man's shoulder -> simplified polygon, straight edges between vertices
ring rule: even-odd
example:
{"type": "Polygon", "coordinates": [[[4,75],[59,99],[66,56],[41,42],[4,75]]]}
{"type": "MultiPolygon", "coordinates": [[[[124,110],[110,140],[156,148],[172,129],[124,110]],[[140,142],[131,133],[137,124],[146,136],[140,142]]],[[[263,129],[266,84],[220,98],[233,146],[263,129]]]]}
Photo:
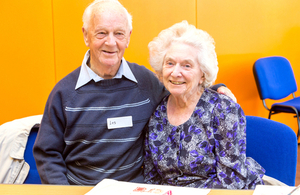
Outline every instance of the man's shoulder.
{"type": "Polygon", "coordinates": [[[140,89],[150,96],[153,97],[155,107],[160,101],[161,101],[163,97],[165,97],[168,93],[164,86],[159,80],[155,74],[144,66],[133,63],[128,62],[128,64],[133,73],[136,78],[138,82],[138,86],[140,86],[140,89]]]}
{"type": "Polygon", "coordinates": [[[127,61],[128,64],[131,70],[138,81],[143,81],[148,80],[149,82],[149,79],[155,79],[156,82],[157,78],[154,73],[145,67],[145,66],[134,63],[132,63],[127,61]]]}
{"type": "Polygon", "coordinates": [[[68,74],[60,80],[57,84],[58,85],[68,85],[66,86],[74,85],[74,89],[76,84],[76,83],[78,79],[81,67],[79,67],[77,68],[68,74]]]}
{"type": "Polygon", "coordinates": [[[144,71],[148,73],[150,73],[152,72],[143,65],[140,65],[136,63],[128,62],[127,60],[127,62],[129,66],[132,71],[144,71]]]}
{"type": "Polygon", "coordinates": [[[65,92],[69,93],[70,91],[75,90],[75,87],[79,76],[80,70],[81,67],[78,67],[70,73],[57,82],[52,91],[53,92],[51,93],[60,91],[61,92],[65,92]]]}

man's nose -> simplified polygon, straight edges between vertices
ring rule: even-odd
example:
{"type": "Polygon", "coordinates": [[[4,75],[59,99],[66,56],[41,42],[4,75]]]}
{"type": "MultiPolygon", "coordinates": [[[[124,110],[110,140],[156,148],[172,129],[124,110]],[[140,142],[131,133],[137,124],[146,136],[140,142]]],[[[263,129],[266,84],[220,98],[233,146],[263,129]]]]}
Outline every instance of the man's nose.
{"type": "Polygon", "coordinates": [[[115,36],[111,33],[107,36],[107,39],[105,43],[107,44],[105,45],[116,45],[116,40],[115,36]]]}

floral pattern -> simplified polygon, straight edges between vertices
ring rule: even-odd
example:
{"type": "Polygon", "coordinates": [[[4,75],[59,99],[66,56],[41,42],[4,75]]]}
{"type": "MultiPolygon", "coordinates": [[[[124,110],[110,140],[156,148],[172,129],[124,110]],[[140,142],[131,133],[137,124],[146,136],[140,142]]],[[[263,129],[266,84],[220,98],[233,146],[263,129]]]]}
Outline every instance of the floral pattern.
{"type": "Polygon", "coordinates": [[[157,184],[203,188],[253,189],[258,184],[263,184],[262,180],[265,170],[254,160],[246,156],[246,122],[244,113],[240,106],[226,96],[217,93],[209,89],[205,89],[190,119],[184,123],[178,126],[173,126],[168,122],[167,111],[167,106],[168,97],[165,97],[156,109],[149,121],[148,130],[146,133],[145,146],[144,173],[146,183],[157,184]]]}

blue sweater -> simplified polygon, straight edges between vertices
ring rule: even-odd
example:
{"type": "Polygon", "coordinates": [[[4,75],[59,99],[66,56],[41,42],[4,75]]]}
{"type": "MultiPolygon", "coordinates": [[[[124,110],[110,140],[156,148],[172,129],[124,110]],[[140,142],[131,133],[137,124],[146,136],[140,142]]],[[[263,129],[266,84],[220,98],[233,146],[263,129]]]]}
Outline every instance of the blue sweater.
{"type": "Polygon", "coordinates": [[[136,83],[125,78],[104,80],[96,83],[93,80],[76,90],[75,87],[80,71],[80,67],[65,77],[55,86],[48,99],[45,109],[39,133],[34,148],[34,155],[42,182],[52,184],[64,184],[95,185],[103,179],[108,178],[124,181],[143,182],[142,170],[143,158],[143,150],[144,128],[149,118],[158,104],[167,93],[163,86],[151,71],[142,66],[128,62],[129,66],[138,82],[136,83]],[[107,119],[114,117],[123,117],[126,116],[132,116],[133,127],[129,127],[112,129],[107,129],[107,119]]]}

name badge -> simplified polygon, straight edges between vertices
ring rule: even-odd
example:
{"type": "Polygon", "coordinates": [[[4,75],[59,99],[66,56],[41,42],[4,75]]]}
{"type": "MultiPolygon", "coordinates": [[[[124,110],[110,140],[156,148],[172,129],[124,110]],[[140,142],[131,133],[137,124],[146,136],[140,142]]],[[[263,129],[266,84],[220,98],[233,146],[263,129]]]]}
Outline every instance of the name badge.
{"type": "Polygon", "coordinates": [[[108,129],[112,129],[128,127],[132,127],[133,125],[132,120],[132,116],[127,116],[123,117],[119,117],[111,118],[107,118],[107,127],[108,129]]]}

